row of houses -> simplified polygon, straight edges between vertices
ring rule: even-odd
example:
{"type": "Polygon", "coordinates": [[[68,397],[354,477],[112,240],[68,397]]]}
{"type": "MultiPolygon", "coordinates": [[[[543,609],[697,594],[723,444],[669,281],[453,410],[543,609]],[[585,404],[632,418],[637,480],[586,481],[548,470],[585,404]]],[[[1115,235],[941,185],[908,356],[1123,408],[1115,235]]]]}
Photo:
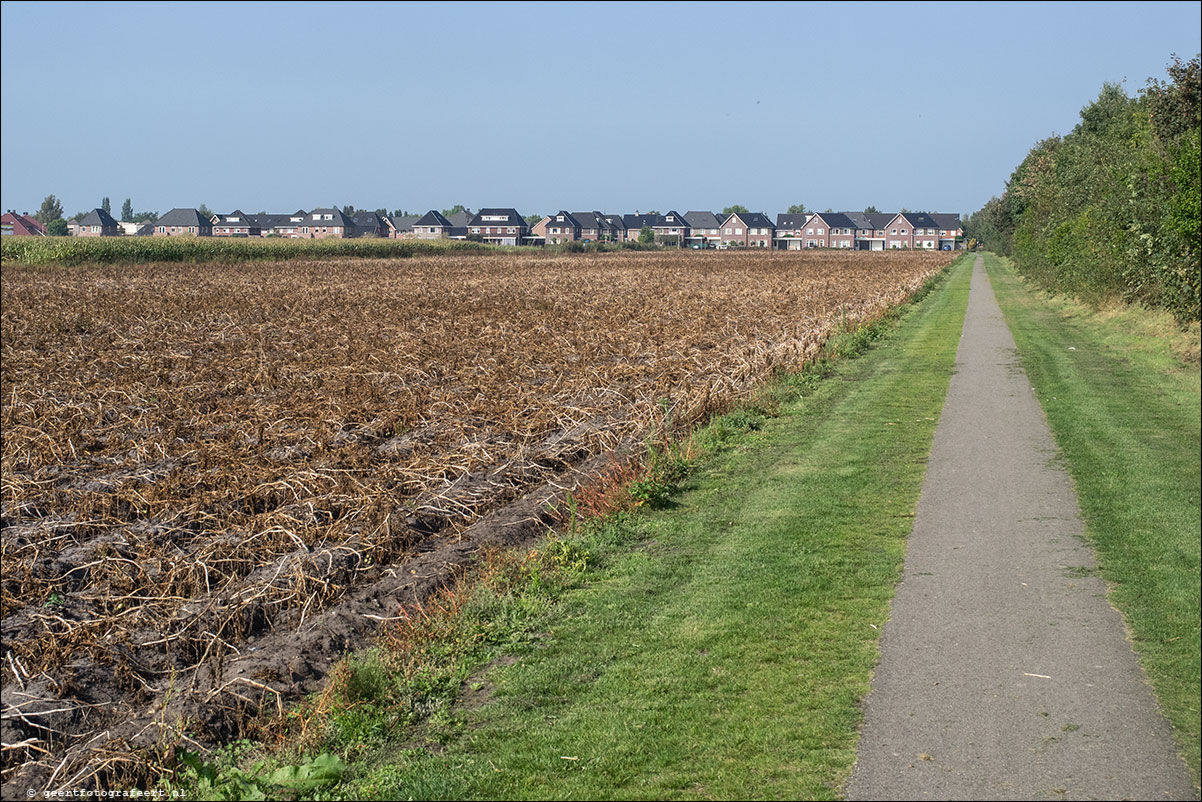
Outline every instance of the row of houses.
{"type": "Polygon", "coordinates": [[[599,211],[571,212],[564,210],[543,217],[532,225],[513,208],[488,208],[447,217],[434,209],[421,216],[387,216],[368,211],[349,215],[334,207],[283,214],[246,214],[241,211],[205,216],[195,209],[176,208],[150,224],[121,224],[99,208],[68,227],[75,236],[116,236],[121,235],[309,238],[385,237],[399,239],[470,239],[502,245],[537,245],[576,242],[620,242],[651,238],[659,244],[693,248],[753,248],[791,250],[819,248],[866,250],[914,249],[949,250],[963,247],[963,225],[957,214],[914,212],[885,213],[833,212],[777,215],[774,222],[763,212],[718,213],[703,211],[610,215],[599,211]]]}

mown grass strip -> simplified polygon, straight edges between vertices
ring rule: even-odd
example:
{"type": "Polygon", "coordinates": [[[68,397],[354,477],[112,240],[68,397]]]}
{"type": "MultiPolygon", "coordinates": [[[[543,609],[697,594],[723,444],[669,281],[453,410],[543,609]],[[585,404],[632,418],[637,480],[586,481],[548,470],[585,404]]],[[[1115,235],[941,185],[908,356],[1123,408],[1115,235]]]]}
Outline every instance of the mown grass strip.
{"type": "Polygon", "coordinates": [[[1023,284],[1006,260],[987,254],[986,267],[1025,368],[1075,483],[1089,538],[1096,549],[1101,573],[1111,586],[1110,600],[1126,617],[1135,649],[1170,721],[1196,786],[1199,780],[1200,732],[1200,615],[1200,494],[1202,455],[1200,432],[1200,374],[1198,364],[1186,362],[1169,346],[1173,341],[1194,340],[1194,347],[1176,350],[1196,352],[1197,327],[1190,336],[1171,329],[1153,333],[1139,323],[1149,316],[1134,309],[1121,314],[1092,312],[1078,303],[1050,297],[1023,284]]]}
{"type": "Polygon", "coordinates": [[[877,657],[877,641],[900,570],[933,434],[951,375],[967,298],[971,260],[952,269],[937,291],[909,310],[895,328],[877,324],[832,342],[832,351],[860,352],[870,340],[880,341],[860,359],[829,362],[778,383],[767,405],[784,400],[774,418],[747,409],[718,420],[694,441],[711,456],[665,509],[586,524],[482,582],[435,638],[425,640],[423,666],[387,673],[389,658],[378,653],[349,668],[365,700],[394,699],[403,685],[411,711],[451,690],[462,702],[425,718],[420,739],[397,724],[421,719],[371,702],[344,706],[328,720],[319,748],[359,757],[335,795],[344,798],[834,798],[851,770],[858,735],[859,707],[877,657]],[[444,645],[476,659],[502,654],[489,671],[469,675],[472,659],[452,658],[431,669],[444,645]],[[431,687],[428,696],[413,692],[423,681],[431,687]]]}

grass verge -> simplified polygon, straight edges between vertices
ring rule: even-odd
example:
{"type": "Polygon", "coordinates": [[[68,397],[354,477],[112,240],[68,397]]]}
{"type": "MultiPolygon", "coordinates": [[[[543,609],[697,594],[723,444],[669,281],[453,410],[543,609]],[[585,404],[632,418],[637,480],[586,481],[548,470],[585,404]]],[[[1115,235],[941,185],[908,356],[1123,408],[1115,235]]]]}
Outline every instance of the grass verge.
{"type": "Polygon", "coordinates": [[[248,780],[272,794],[266,780],[293,764],[303,769],[328,754],[348,763],[339,783],[311,793],[317,798],[835,798],[850,772],[858,739],[860,709],[878,653],[878,637],[900,571],[935,427],[951,375],[968,294],[971,256],[931,283],[925,296],[894,316],[832,338],[824,358],[798,375],[782,376],[749,405],[717,419],[684,443],[655,445],[649,475],[635,476],[620,468],[579,500],[579,509],[618,511],[572,524],[534,551],[489,555],[471,582],[460,583],[381,635],[379,647],[346,660],[323,693],[296,708],[277,734],[279,747],[260,771],[204,766],[206,796],[245,793],[248,780]]]}
{"type": "Polygon", "coordinates": [[[1095,311],[1070,300],[1050,297],[1025,285],[1005,259],[986,254],[986,267],[1025,368],[1075,483],[1088,535],[1097,552],[1099,568],[1110,585],[1110,600],[1124,615],[1143,666],[1172,725],[1182,754],[1197,786],[1199,780],[1200,730],[1200,530],[1200,421],[1201,417],[1197,326],[1187,333],[1139,309],[1095,311]]]}

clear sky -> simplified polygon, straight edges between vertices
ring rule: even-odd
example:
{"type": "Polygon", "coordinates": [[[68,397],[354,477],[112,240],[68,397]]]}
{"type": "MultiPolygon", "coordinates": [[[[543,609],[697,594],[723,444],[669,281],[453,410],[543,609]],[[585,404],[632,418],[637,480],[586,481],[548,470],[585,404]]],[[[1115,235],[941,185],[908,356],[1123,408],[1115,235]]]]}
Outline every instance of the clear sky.
{"type": "Polygon", "coordinates": [[[1150,77],[1163,78],[1171,52],[1187,59],[1200,51],[1201,3],[925,3],[395,3],[103,3],[3,2],[1,15],[0,195],[4,209],[35,212],[45,194],[57,194],[68,214],[131,197],[137,211],[206,204],[215,211],[282,212],[332,205],[421,211],[454,205],[515,207],[523,214],[595,209],[617,212],[717,209],[736,203],[773,214],[799,202],[813,208],[973,212],[995,193],[1038,138],[1069,131],[1105,82],[1121,82],[1134,95],[1150,77]]]}

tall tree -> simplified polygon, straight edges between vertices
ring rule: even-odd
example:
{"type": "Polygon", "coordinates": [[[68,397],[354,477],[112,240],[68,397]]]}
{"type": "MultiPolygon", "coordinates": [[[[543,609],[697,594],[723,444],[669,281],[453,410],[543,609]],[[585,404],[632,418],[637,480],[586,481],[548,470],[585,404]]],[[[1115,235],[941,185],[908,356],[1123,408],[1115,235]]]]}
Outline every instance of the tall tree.
{"type": "Polygon", "coordinates": [[[210,218],[213,216],[213,212],[208,208],[206,204],[202,203],[197,209],[198,213],[205,218],[210,218]]]}
{"type": "Polygon", "coordinates": [[[460,213],[471,214],[471,209],[461,204],[457,204],[449,209],[444,209],[442,212],[443,216],[449,219],[452,216],[460,213]]]}
{"type": "Polygon", "coordinates": [[[792,215],[801,214],[805,214],[807,210],[804,204],[799,204],[789,206],[786,213],[792,215]]]}
{"type": "Polygon", "coordinates": [[[353,217],[356,213],[356,208],[352,205],[347,205],[342,207],[342,213],[349,217],[353,217]]]}
{"type": "Polygon", "coordinates": [[[535,226],[542,218],[542,215],[536,214],[531,214],[524,217],[529,226],[535,226]]]}
{"type": "Polygon", "coordinates": [[[36,219],[44,226],[48,226],[51,221],[63,218],[63,210],[61,202],[52,194],[45,197],[39,210],[36,215],[36,219]]]}
{"type": "Polygon", "coordinates": [[[645,244],[650,244],[654,242],[654,231],[650,226],[644,225],[640,230],[638,237],[638,242],[645,244]]]}
{"type": "Polygon", "coordinates": [[[47,226],[46,231],[49,236],[67,236],[69,232],[68,226],[66,220],[60,217],[50,222],[47,226]]]}
{"type": "Polygon", "coordinates": [[[872,205],[870,205],[863,210],[863,214],[879,214],[881,213],[879,209],[872,205]]]}
{"type": "Polygon", "coordinates": [[[749,213],[749,208],[739,204],[734,204],[723,209],[722,214],[726,215],[735,214],[744,214],[749,213]]]}
{"type": "Polygon", "coordinates": [[[109,196],[102,197],[102,202],[100,207],[105,213],[111,214],[111,202],[109,196]]]}
{"type": "Polygon", "coordinates": [[[131,198],[126,198],[122,206],[121,217],[121,222],[132,222],[134,217],[134,213],[131,198]]]}

